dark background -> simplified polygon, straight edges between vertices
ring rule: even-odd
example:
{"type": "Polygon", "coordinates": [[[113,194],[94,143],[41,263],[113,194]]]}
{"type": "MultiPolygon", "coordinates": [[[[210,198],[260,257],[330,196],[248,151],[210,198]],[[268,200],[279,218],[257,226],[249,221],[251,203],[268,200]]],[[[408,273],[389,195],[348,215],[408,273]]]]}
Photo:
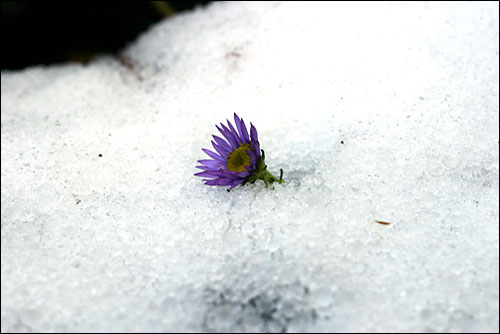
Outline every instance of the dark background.
{"type": "Polygon", "coordinates": [[[28,2],[20,2],[6,1],[1,3],[2,29],[2,70],[14,70],[36,65],[45,65],[70,61],[87,62],[94,56],[101,53],[117,53],[153,24],[168,17],[193,8],[197,6],[202,6],[211,1],[170,1],[126,2],[122,3],[108,2],[52,2],[46,3],[38,1],[28,2]]]}

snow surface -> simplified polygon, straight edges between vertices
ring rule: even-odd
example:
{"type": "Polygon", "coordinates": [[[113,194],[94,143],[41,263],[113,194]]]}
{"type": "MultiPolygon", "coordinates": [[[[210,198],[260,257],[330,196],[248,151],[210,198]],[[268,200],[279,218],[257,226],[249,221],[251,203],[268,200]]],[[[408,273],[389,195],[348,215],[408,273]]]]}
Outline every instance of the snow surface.
{"type": "Polygon", "coordinates": [[[104,56],[87,65],[69,64],[1,73],[1,331],[323,331],[499,331],[499,2],[484,3],[217,3],[158,23],[125,49],[119,57],[104,56]],[[215,124],[233,116],[233,111],[257,127],[268,166],[276,176],[283,167],[286,183],[266,190],[262,183],[227,190],[203,185],[200,178],[194,177],[196,160],[204,158],[201,147],[209,147],[215,124]]]}

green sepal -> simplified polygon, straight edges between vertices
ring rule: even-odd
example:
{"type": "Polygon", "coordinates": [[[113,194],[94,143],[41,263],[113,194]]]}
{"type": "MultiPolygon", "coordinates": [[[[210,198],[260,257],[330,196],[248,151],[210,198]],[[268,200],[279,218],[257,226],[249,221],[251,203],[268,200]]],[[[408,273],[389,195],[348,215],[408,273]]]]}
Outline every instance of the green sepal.
{"type": "Polygon", "coordinates": [[[260,179],[264,181],[266,188],[271,184],[275,182],[284,183],[283,176],[283,171],[284,170],[280,169],[280,177],[279,179],[274,176],[267,170],[267,166],[265,163],[265,154],[263,150],[261,150],[261,158],[257,161],[255,170],[246,178],[242,185],[248,183],[253,183],[257,180],[260,179]]]}

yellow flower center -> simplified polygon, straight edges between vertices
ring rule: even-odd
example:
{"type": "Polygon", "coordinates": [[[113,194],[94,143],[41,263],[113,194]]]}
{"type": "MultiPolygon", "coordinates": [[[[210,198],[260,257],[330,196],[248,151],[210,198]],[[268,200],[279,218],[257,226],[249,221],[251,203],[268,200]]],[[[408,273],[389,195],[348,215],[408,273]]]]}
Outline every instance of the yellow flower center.
{"type": "Polygon", "coordinates": [[[245,152],[253,148],[248,144],[243,144],[236,149],[228,155],[227,160],[227,164],[226,166],[229,171],[238,172],[243,172],[247,171],[245,167],[250,166],[250,160],[251,162],[250,156],[245,152]]]}

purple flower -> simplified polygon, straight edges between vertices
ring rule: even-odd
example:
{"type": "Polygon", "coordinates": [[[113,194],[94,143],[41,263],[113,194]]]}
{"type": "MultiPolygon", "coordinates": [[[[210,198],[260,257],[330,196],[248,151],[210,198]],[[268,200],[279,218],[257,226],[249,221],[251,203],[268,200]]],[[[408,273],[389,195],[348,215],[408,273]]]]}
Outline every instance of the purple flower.
{"type": "Polygon", "coordinates": [[[212,159],[198,160],[201,165],[196,167],[204,171],[194,174],[195,176],[205,177],[204,181],[206,185],[217,186],[229,186],[229,190],[241,184],[248,182],[254,182],[258,179],[262,179],[267,184],[276,181],[280,183],[284,182],[281,177],[279,181],[267,171],[264,161],[264,151],[261,151],[256,128],[250,122],[250,137],[243,119],[234,114],[234,119],[236,128],[227,120],[227,127],[221,123],[221,127],[216,126],[219,131],[225,139],[214,135],[212,145],[216,152],[206,149],[201,149],[212,159]]]}

